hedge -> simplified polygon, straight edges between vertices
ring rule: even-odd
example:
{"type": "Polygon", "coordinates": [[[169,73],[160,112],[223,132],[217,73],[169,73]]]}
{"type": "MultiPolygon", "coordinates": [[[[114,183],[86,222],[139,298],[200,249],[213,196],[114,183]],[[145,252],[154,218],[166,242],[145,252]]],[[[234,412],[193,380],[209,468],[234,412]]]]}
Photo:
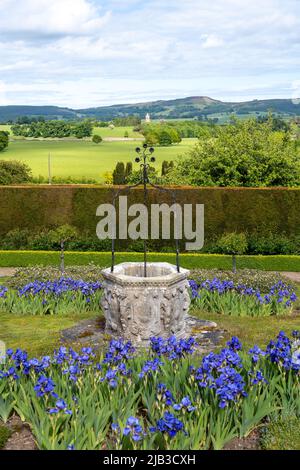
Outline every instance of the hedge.
{"type": "MultiPolygon", "coordinates": [[[[51,251],[0,251],[0,267],[24,267],[37,265],[52,266],[59,266],[60,258],[60,253],[51,251]]],[[[238,268],[259,269],[269,271],[285,271],[300,272],[300,256],[237,256],[237,262],[238,268]]],[[[180,263],[182,267],[189,269],[208,269],[212,268],[227,269],[231,269],[232,265],[232,258],[228,255],[186,254],[180,255],[180,263]]],[[[111,254],[106,252],[65,252],[65,262],[67,266],[78,266],[93,263],[102,267],[110,266],[111,260],[111,254]]],[[[143,261],[143,253],[116,253],[116,263],[125,262],[134,262],[143,261]]],[[[167,262],[175,264],[175,255],[172,253],[149,253],[148,260],[155,262],[167,262]]]]}
{"type": "MultiPolygon", "coordinates": [[[[205,204],[205,237],[208,241],[225,232],[246,232],[250,233],[259,232],[262,236],[271,233],[294,235],[300,235],[299,215],[300,211],[300,189],[276,188],[218,188],[176,187],[177,201],[182,204],[205,204]]],[[[49,186],[43,185],[27,186],[0,186],[0,236],[15,228],[27,228],[33,232],[46,228],[68,224],[75,226],[82,233],[88,233],[95,237],[96,226],[99,220],[96,216],[96,208],[103,203],[111,203],[117,187],[109,187],[86,185],[49,186]]],[[[149,193],[149,203],[173,202],[165,193],[150,188],[149,193]]],[[[129,204],[143,202],[143,192],[141,188],[136,188],[129,194],[129,204]]]]}

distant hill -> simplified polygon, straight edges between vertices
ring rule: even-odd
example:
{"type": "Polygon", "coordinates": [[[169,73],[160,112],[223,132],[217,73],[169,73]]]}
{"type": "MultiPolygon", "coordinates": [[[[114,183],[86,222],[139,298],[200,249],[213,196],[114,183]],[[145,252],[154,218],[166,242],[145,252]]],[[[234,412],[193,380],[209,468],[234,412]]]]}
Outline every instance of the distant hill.
{"type": "Polygon", "coordinates": [[[57,119],[76,119],[80,117],[77,112],[71,109],[54,106],[0,106],[0,122],[8,121],[10,120],[15,121],[18,117],[22,117],[26,116],[31,117],[38,117],[42,116],[46,119],[52,120],[57,119]]]}
{"type": "Polygon", "coordinates": [[[202,119],[211,118],[218,118],[220,121],[228,119],[231,114],[235,114],[239,116],[258,115],[271,111],[276,114],[281,115],[286,117],[300,115],[300,103],[296,104],[290,99],[280,99],[256,100],[245,102],[224,102],[203,96],[195,96],[186,98],[171,100],[163,100],[151,102],[146,102],[134,104],[124,104],[83,109],[78,110],[53,106],[0,106],[0,122],[13,121],[22,116],[35,117],[42,116],[46,119],[70,119],[93,118],[106,121],[119,117],[124,117],[130,115],[137,115],[143,118],[149,112],[152,119],[191,119],[198,118],[202,119]]]}

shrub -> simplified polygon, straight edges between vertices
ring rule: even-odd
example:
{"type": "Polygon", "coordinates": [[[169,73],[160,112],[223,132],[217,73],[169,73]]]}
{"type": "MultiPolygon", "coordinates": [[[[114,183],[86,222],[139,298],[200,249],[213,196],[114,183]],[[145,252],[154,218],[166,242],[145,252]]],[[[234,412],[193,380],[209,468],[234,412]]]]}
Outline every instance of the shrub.
{"type": "Polygon", "coordinates": [[[186,156],[181,159],[168,179],[175,184],[179,181],[196,186],[242,186],[247,187],[270,186],[300,186],[300,163],[296,146],[287,132],[273,132],[272,127],[272,118],[268,122],[260,124],[254,119],[244,121],[236,120],[231,124],[226,126],[219,126],[217,138],[200,139],[198,144],[189,151],[186,156]]]}
{"type": "Polygon", "coordinates": [[[248,244],[248,248],[247,252],[250,254],[263,254],[267,255],[278,254],[286,255],[291,254],[300,254],[300,237],[294,236],[287,236],[283,234],[270,233],[270,234],[262,236],[258,234],[252,234],[247,236],[248,244]]]}
{"type": "Polygon", "coordinates": [[[10,231],[2,238],[1,243],[1,247],[2,249],[11,250],[18,249],[16,250],[29,248],[30,244],[29,240],[30,236],[30,233],[28,229],[21,229],[17,228],[15,229],[10,231]]]}
{"type": "Polygon", "coordinates": [[[32,176],[31,169],[25,164],[21,162],[17,161],[10,161],[0,160],[0,185],[10,185],[27,183],[31,181],[32,176]]]}
{"type": "Polygon", "coordinates": [[[72,240],[76,240],[77,236],[78,236],[78,232],[76,228],[69,225],[64,225],[62,226],[57,228],[49,232],[49,237],[52,242],[58,246],[60,246],[61,242],[65,243],[72,240]]]}
{"type": "Polygon", "coordinates": [[[0,131],[0,152],[7,148],[9,141],[9,136],[8,132],[2,131],[0,131]]]}
{"type": "Polygon", "coordinates": [[[117,185],[121,185],[125,184],[126,181],[125,176],[125,166],[123,162],[118,162],[114,171],[113,172],[113,184],[117,185]]]}
{"type": "MultiPolygon", "coordinates": [[[[23,267],[40,265],[49,266],[59,266],[59,257],[57,251],[0,251],[0,267],[23,267]]],[[[300,272],[300,256],[245,256],[241,255],[239,258],[239,265],[240,269],[256,269],[270,271],[289,271],[300,272]]],[[[231,256],[222,255],[180,254],[180,264],[183,268],[190,269],[208,269],[215,268],[229,270],[232,265],[232,260],[231,256]]],[[[111,252],[71,252],[69,251],[65,253],[66,266],[78,266],[87,265],[92,262],[99,266],[106,267],[110,266],[111,260],[111,252]]],[[[143,261],[143,253],[116,252],[116,263],[127,262],[139,262],[143,261]]],[[[176,261],[174,253],[149,253],[148,258],[149,262],[168,262],[174,265],[176,261]]]]}
{"type": "Polygon", "coordinates": [[[174,167],[174,163],[173,161],[167,162],[169,161],[163,161],[162,164],[161,176],[163,177],[167,175],[174,167]]]}
{"type": "Polygon", "coordinates": [[[104,180],[104,184],[108,185],[112,185],[113,183],[113,172],[112,172],[106,171],[108,172],[105,172],[103,176],[104,180]]]}
{"type": "Polygon", "coordinates": [[[127,182],[129,179],[133,171],[133,167],[132,162],[128,162],[126,163],[125,174],[125,181],[127,182]]]}
{"type": "MultiPolygon", "coordinates": [[[[299,215],[300,199],[300,189],[280,189],[204,188],[176,187],[176,194],[179,204],[205,204],[205,240],[209,241],[216,237],[222,236],[224,232],[244,232],[249,236],[257,233],[261,236],[267,236],[271,233],[285,234],[289,237],[300,235],[299,215]]],[[[112,201],[114,189],[106,186],[80,187],[78,185],[58,187],[48,185],[42,187],[32,186],[9,188],[5,186],[0,187],[0,238],[11,229],[28,227],[35,232],[45,226],[49,228],[59,225],[68,224],[76,226],[81,232],[88,231],[92,236],[95,232],[95,211],[99,204],[106,203],[112,201]]],[[[150,203],[169,202],[165,194],[152,189],[148,194],[150,203]]],[[[137,188],[129,194],[130,204],[139,203],[143,200],[142,188],[137,188]]],[[[177,180],[178,185],[182,180],[177,180]]]]}
{"type": "Polygon", "coordinates": [[[246,252],[248,246],[247,242],[246,235],[242,233],[229,233],[222,236],[218,242],[218,246],[223,253],[224,254],[231,254],[233,263],[233,272],[236,272],[236,255],[240,255],[246,252]]]}
{"type": "Polygon", "coordinates": [[[170,146],[172,143],[172,137],[169,132],[165,130],[166,131],[162,131],[159,135],[159,145],[164,146],[170,146]]]}
{"type": "MultiPolygon", "coordinates": [[[[51,185],[65,185],[67,184],[71,185],[76,184],[80,185],[85,184],[97,184],[97,182],[95,179],[86,177],[73,177],[69,176],[65,177],[61,177],[53,176],[51,179],[51,185]]],[[[32,183],[37,184],[48,184],[48,178],[45,177],[41,175],[37,176],[39,177],[33,177],[31,180],[32,183]]]]}
{"type": "Polygon", "coordinates": [[[103,139],[102,138],[100,135],[95,134],[94,136],[93,134],[92,141],[96,144],[97,144],[101,143],[103,139]]]}

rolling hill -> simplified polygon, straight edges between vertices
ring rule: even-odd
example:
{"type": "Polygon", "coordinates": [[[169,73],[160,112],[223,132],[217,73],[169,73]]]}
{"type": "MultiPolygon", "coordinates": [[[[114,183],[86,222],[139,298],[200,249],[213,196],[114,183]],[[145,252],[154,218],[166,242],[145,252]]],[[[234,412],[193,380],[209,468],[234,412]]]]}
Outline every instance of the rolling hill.
{"type": "Polygon", "coordinates": [[[123,104],[82,109],[78,110],[53,106],[0,106],[0,122],[14,121],[19,117],[23,116],[34,117],[42,116],[46,119],[70,119],[95,118],[101,120],[109,120],[130,115],[136,115],[143,118],[146,113],[150,113],[152,119],[177,119],[212,118],[216,117],[220,118],[229,118],[231,114],[235,114],[241,117],[252,115],[257,115],[271,111],[276,114],[284,116],[300,116],[300,100],[298,104],[290,99],[280,99],[256,100],[245,102],[224,102],[203,96],[185,98],[170,100],[163,100],[133,104],[123,104]]]}

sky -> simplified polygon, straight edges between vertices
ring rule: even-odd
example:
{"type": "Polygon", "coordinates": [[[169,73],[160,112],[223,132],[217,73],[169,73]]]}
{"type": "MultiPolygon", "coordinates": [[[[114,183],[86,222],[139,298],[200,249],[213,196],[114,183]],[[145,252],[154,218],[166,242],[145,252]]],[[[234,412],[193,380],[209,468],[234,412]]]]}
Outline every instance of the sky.
{"type": "Polygon", "coordinates": [[[74,0],[0,0],[0,105],[54,105],[79,108],[196,96],[207,96],[225,101],[244,101],[254,99],[281,98],[300,98],[300,0],[74,0]]]}

